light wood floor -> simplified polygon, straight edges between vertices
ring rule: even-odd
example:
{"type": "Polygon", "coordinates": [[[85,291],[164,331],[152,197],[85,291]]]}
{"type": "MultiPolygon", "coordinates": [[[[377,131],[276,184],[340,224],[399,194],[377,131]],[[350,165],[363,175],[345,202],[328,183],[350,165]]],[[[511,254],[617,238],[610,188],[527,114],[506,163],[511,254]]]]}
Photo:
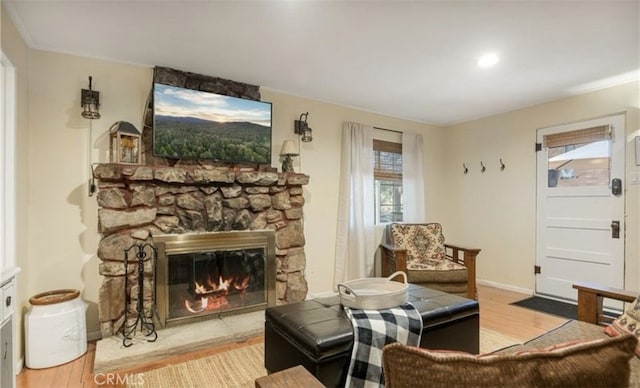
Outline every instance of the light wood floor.
{"type": "MultiPolygon", "coordinates": [[[[479,286],[480,320],[480,327],[495,331],[524,342],[562,324],[566,319],[510,305],[511,303],[529,296],[523,294],[485,286],[479,286]]],[[[22,372],[17,376],[17,388],[62,387],[74,388],[79,387],[89,388],[108,387],[121,387],[117,384],[105,384],[107,376],[94,376],[92,372],[95,355],[95,343],[89,343],[88,352],[83,356],[73,361],[57,367],[37,370],[24,368],[22,372]]],[[[173,364],[230,350],[236,348],[261,342],[263,337],[257,337],[241,344],[232,344],[182,355],[173,356],[164,360],[139,366],[134,369],[118,371],[123,376],[129,373],[142,372],[161,367],[169,364],[173,364]]]]}

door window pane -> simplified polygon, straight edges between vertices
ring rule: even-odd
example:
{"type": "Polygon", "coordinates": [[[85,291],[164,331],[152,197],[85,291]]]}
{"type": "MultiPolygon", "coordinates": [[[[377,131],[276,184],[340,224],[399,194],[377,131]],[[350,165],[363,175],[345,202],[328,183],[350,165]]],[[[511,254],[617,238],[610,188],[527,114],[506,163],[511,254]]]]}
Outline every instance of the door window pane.
{"type": "Polygon", "coordinates": [[[567,187],[590,186],[608,186],[610,179],[610,163],[611,147],[610,140],[600,140],[586,143],[566,145],[548,148],[548,187],[567,187]]]}

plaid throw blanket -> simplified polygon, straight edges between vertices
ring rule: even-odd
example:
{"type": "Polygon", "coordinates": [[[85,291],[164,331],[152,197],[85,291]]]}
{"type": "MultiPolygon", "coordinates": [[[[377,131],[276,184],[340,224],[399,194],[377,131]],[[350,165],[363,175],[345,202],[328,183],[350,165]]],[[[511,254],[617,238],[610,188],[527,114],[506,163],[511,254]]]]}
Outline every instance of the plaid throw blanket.
{"type": "Polygon", "coordinates": [[[419,312],[411,303],[394,308],[377,310],[362,310],[345,307],[345,311],[352,322],[354,330],[354,345],[345,387],[378,387],[384,385],[384,377],[382,371],[382,350],[385,345],[395,342],[399,342],[406,345],[415,346],[419,345],[422,328],[422,320],[419,312]]]}

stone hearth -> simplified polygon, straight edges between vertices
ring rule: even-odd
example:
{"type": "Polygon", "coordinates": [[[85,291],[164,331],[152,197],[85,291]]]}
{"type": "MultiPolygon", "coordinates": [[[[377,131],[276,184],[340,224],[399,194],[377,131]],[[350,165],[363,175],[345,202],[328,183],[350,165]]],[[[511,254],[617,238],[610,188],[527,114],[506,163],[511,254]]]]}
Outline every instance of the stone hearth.
{"type": "Polygon", "coordinates": [[[264,334],[264,313],[260,311],[213,319],[159,330],[157,342],[147,342],[143,335],[136,336],[132,346],[124,349],[121,336],[111,336],[97,341],[96,348],[93,373],[107,373],[133,367],[163,359],[171,355],[177,355],[234,343],[240,343],[264,334]]]}
{"type": "MultiPolygon", "coordinates": [[[[135,315],[137,289],[136,268],[130,264],[128,271],[131,300],[125,307],[125,281],[124,250],[138,243],[153,243],[151,235],[242,230],[274,230],[276,239],[276,296],[278,304],[303,301],[307,293],[307,285],[304,273],[306,262],[304,250],[305,241],[303,229],[303,187],[310,180],[306,174],[281,173],[209,166],[188,165],[182,166],[148,166],[109,164],[100,164],[94,167],[94,177],[98,180],[99,230],[102,235],[97,254],[100,261],[99,270],[104,279],[100,288],[98,305],[100,325],[103,338],[114,335],[123,324],[125,308],[135,315]]],[[[152,317],[154,291],[153,277],[154,269],[151,260],[146,260],[144,272],[144,308],[146,316],[152,317]]]]}

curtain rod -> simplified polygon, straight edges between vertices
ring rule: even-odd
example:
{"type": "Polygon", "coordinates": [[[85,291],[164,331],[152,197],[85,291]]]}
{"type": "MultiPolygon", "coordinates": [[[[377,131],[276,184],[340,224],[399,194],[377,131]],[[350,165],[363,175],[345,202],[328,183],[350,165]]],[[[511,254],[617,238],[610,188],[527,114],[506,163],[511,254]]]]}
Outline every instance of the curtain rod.
{"type": "Polygon", "coordinates": [[[403,132],[402,131],[390,129],[378,127],[374,126],[373,128],[375,129],[387,131],[392,132],[398,133],[402,134],[403,132]]]}

